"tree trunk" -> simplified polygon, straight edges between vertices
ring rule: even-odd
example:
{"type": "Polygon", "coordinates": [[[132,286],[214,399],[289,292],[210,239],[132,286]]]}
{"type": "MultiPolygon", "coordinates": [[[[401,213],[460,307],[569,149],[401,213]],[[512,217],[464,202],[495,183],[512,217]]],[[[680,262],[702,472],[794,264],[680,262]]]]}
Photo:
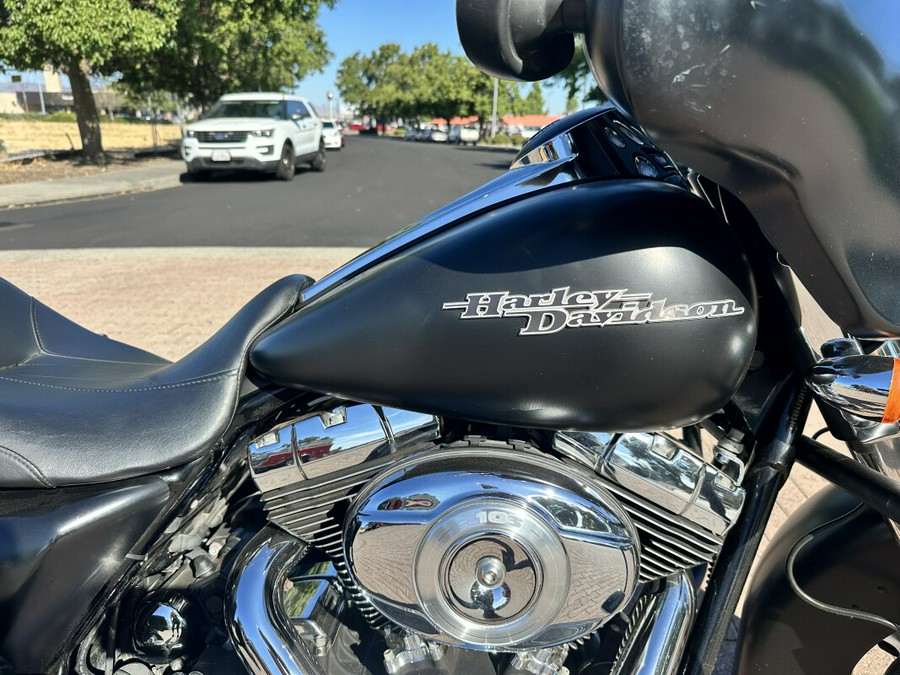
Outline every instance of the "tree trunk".
{"type": "Polygon", "coordinates": [[[81,138],[83,159],[87,162],[93,164],[103,163],[104,159],[101,137],[101,132],[97,110],[89,79],[89,68],[86,61],[78,61],[65,68],[70,80],[79,130],[81,138]]]}

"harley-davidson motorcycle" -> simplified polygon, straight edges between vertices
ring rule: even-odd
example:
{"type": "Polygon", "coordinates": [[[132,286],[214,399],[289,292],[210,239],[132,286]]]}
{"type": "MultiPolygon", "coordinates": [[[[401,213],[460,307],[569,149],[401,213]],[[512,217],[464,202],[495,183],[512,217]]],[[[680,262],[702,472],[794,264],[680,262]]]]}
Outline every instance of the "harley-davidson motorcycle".
{"type": "Polygon", "coordinates": [[[0,672],[93,675],[453,673],[514,675],[710,673],[744,592],[736,672],[846,674],[873,647],[895,655],[900,644],[900,292],[900,5],[886,0],[458,0],[460,37],[470,58],[491,74],[531,81],[552,75],[571,62],[575,34],[582,34],[588,60],[611,104],[566,117],[530,139],[506,174],[417,223],[318,282],[294,275],[264,290],[206,343],[175,364],[85,330],[9,284],[0,286],[0,672]],[[773,503],[796,460],[832,482],[782,527],[747,582],[773,503]],[[845,333],[823,345],[809,343],[803,329],[792,272],[845,333]],[[802,433],[813,402],[848,452],[840,455],[802,433]]]}

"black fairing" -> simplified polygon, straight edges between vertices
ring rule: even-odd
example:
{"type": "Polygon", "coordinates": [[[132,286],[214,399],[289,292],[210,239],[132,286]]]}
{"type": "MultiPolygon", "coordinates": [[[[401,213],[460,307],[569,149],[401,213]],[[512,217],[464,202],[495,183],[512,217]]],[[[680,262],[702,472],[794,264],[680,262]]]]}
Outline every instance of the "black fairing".
{"type": "Polygon", "coordinates": [[[798,0],[771,2],[632,0],[574,0],[569,3],[584,9],[582,24],[589,62],[607,96],[645,128],[662,148],[736,194],[747,205],[765,233],[826,312],[841,328],[860,335],[900,334],[900,297],[896,283],[900,267],[900,3],[893,0],[798,0]]]}
{"type": "Polygon", "coordinates": [[[163,508],[170,492],[168,483],[160,477],[146,477],[110,485],[47,490],[24,490],[0,492],[0,656],[10,662],[15,673],[48,673],[81,622],[85,621],[96,596],[116,575],[116,570],[126,562],[126,556],[163,508]]]}
{"type": "Polygon", "coordinates": [[[756,336],[755,295],[748,265],[734,236],[715,211],[685,190],[662,183],[640,180],[612,180],[561,187],[499,208],[471,219],[402,252],[317,299],[261,338],[251,350],[251,363],[260,373],[278,383],[350,398],[465,419],[525,427],[632,430],[671,427],[691,423],[714,412],[732,396],[747,369],[756,336]],[[609,292],[619,310],[595,312],[606,325],[560,327],[566,311],[537,312],[537,318],[498,316],[497,304],[488,298],[488,310],[475,310],[479,293],[540,294],[557,309],[566,292],[609,292]],[[713,315],[693,320],[664,321],[663,310],[633,313],[616,293],[650,294],[634,306],[661,301],[674,315],[697,303],[712,303],[718,308],[689,310],[713,315]],[[462,314],[489,314],[461,321],[462,314]],[[621,323],[651,317],[651,323],[621,323]]]}
{"type": "MultiPolygon", "coordinates": [[[[742,615],[741,634],[735,672],[743,674],[771,672],[781,675],[842,675],[852,672],[858,661],[876,644],[890,634],[890,630],[873,622],[851,619],[817,609],[800,598],[791,588],[785,573],[787,556],[794,544],[810,532],[852,511],[860,502],[836,488],[829,486],[813,497],[782,526],[761,559],[750,586],[742,615]]],[[[900,620],[898,597],[900,590],[896,572],[900,563],[900,550],[883,516],[868,508],[861,508],[850,518],[820,532],[801,549],[795,564],[795,576],[800,587],[815,598],[837,607],[858,609],[895,621],[900,620]]]]}

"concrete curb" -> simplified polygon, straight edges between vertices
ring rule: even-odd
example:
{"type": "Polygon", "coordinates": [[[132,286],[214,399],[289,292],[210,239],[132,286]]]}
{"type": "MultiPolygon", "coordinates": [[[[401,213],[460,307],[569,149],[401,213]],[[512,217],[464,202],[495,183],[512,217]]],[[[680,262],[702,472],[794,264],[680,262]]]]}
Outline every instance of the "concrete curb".
{"type": "Polygon", "coordinates": [[[139,192],[160,190],[180,186],[184,170],[182,162],[173,161],[171,165],[167,165],[118,170],[99,174],[63,179],[11,184],[0,186],[0,208],[16,208],[139,192]]]}

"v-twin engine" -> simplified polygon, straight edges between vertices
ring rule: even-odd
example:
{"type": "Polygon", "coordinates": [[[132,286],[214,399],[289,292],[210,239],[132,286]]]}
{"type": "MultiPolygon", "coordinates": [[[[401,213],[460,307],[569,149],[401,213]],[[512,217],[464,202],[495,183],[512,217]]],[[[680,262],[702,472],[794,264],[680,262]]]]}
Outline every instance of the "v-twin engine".
{"type": "MultiPolygon", "coordinates": [[[[539,443],[502,442],[475,437],[440,446],[440,420],[431,416],[374,406],[348,404],[287,423],[258,438],[250,447],[251,472],[263,496],[270,521],[329,556],[334,576],[329,593],[345,596],[372,626],[398,626],[421,638],[422,652],[448,645],[491,651],[531,650],[566,644],[592,633],[632,603],[644,585],[714,561],[743,504],[744,490],[724,473],[666,434],[557,433],[539,443]]],[[[320,653],[334,637],[313,621],[313,630],[300,631],[320,653]]]]}

